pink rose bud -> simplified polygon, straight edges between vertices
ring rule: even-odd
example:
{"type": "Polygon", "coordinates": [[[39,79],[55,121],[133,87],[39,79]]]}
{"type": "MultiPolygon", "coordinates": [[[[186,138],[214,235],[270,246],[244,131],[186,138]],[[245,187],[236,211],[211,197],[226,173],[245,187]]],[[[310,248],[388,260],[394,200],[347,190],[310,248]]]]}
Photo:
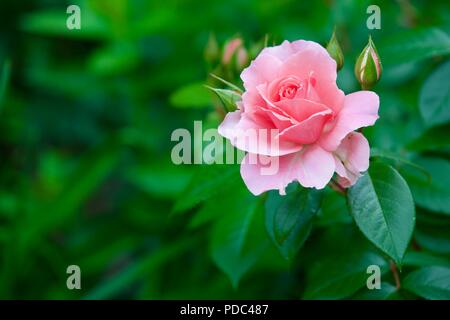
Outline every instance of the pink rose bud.
{"type": "Polygon", "coordinates": [[[220,51],[219,53],[219,48],[215,35],[211,32],[209,36],[208,41],[205,48],[204,53],[205,60],[210,64],[212,65],[217,63],[219,59],[220,51]]]}
{"type": "Polygon", "coordinates": [[[236,58],[236,67],[238,72],[240,72],[248,65],[249,61],[249,57],[247,51],[244,47],[240,47],[237,51],[236,58]]]}
{"type": "Polygon", "coordinates": [[[226,43],[224,47],[222,59],[222,64],[227,65],[230,63],[233,56],[240,47],[242,46],[243,42],[241,38],[234,38],[226,43]]]}
{"type": "Polygon", "coordinates": [[[382,72],[382,67],[380,59],[378,53],[374,44],[370,36],[368,43],[359,56],[356,62],[355,67],[355,75],[358,81],[361,85],[362,89],[367,90],[373,87],[379,80],[381,76],[382,72]]]}
{"type": "Polygon", "coordinates": [[[344,64],[344,58],[341,47],[340,46],[336,36],[336,30],[334,30],[331,38],[326,48],[331,57],[336,61],[337,69],[338,72],[343,66],[344,64]]]}

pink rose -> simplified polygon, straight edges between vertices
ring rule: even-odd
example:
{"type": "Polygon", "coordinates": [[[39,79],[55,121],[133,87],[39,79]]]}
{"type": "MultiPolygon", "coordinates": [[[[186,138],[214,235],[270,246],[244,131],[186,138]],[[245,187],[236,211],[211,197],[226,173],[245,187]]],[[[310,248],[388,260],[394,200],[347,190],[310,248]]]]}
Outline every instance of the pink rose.
{"type": "Polygon", "coordinates": [[[346,95],[336,85],[336,64],[324,48],[315,42],[299,40],[291,43],[287,41],[278,46],[265,48],[241,75],[245,90],[237,111],[228,113],[219,127],[219,133],[230,141],[236,148],[248,152],[241,165],[241,176],[251,192],[256,195],[271,189],[277,189],[284,195],[286,185],[296,180],[304,187],[324,188],[336,172],[343,187],[347,187],[354,184],[363,171],[368,170],[370,151],[368,142],[361,133],[355,132],[358,128],[373,125],[378,118],[379,99],[376,93],[369,91],[361,91],[346,95]],[[278,169],[275,174],[269,175],[260,173],[268,159],[278,160],[278,169]],[[257,132],[249,142],[239,137],[247,130],[252,130],[257,132]],[[267,130],[276,132],[272,139],[262,137],[262,133],[267,130]],[[256,161],[248,161],[250,156],[257,154],[256,161]]]}

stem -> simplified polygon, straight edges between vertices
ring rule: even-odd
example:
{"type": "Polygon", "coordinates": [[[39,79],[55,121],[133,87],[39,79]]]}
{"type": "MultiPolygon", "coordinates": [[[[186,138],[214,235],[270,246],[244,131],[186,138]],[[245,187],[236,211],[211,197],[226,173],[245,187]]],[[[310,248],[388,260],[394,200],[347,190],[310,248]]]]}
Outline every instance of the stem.
{"type": "Polygon", "coordinates": [[[347,192],[347,190],[340,185],[334,178],[332,178],[329,183],[330,187],[334,190],[345,196],[346,196],[347,192]]]}
{"type": "Polygon", "coordinates": [[[394,278],[397,290],[398,289],[400,289],[401,285],[398,270],[396,265],[391,259],[389,262],[390,264],[390,268],[394,278]]]}

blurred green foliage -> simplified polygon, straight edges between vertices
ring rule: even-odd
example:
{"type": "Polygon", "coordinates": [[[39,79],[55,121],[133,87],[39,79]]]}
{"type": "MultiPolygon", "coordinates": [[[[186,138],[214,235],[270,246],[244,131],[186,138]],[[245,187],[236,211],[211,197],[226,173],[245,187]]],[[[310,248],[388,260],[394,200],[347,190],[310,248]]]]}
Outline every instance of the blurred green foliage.
{"type": "Polygon", "coordinates": [[[140,299],[252,298],[278,299],[283,298],[449,298],[450,234],[450,192],[449,63],[444,61],[450,54],[450,13],[448,1],[375,1],[381,8],[382,30],[366,29],[366,9],[373,1],[277,1],[85,0],[67,2],[55,0],[26,0],[0,3],[0,294],[0,298],[77,299],[135,298],[140,299]],[[220,120],[213,108],[213,94],[203,87],[209,71],[203,57],[203,49],[212,30],[221,44],[237,34],[242,35],[246,44],[255,43],[269,33],[275,44],[284,40],[307,39],[326,44],[335,26],[346,60],[338,78],[339,86],[347,93],[360,89],[353,75],[353,63],[371,33],[383,62],[383,76],[376,89],[381,101],[379,122],[365,131],[373,148],[402,155],[402,159],[389,158],[409,183],[416,203],[417,221],[412,243],[405,256],[400,277],[405,280],[405,289],[397,290],[386,257],[366,240],[355,226],[343,199],[327,189],[320,210],[307,227],[308,239],[289,239],[289,230],[273,230],[271,237],[284,237],[301,251],[292,257],[291,246],[285,251],[292,259],[286,260],[277,250],[266,231],[263,197],[252,197],[242,183],[237,166],[173,165],[170,159],[171,133],[176,127],[192,129],[194,120],[205,120],[205,127],[216,127],[220,120]],[[383,291],[373,292],[363,289],[369,263],[382,266],[383,291]],[[66,267],[72,264],[79,265],[82,271],[82,291],[66,289],[66,267]],[[81,7],[81,30],[68,30],[66,8],[71,3],[81,7]],[[404,162],[412,159],[430,173],[432,180],[404,162]],[[424,283],[437,288],[423,292],[424,283]]]}

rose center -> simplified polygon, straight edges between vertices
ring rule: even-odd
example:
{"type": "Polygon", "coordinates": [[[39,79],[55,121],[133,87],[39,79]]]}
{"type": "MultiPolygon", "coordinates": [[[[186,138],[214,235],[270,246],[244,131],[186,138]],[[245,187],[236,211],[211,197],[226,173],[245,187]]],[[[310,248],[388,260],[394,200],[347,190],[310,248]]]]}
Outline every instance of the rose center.
{"type": "Polygon", "coordinates": [[[301,84],[300,86],[296,84],[290,83],[291,84],[283,85],[281,86],[279,90],[279,95],[280,99],[292,99],[296,96],[297,90],[301,89],[301,84]]]}
{"type": "Polygon", "coordinates": [[[281,100],[292,99],[309,99],[313,93],[314,88],[316,84],[316,79],[312,77],[312,73],[305,79],[300,79],[296,77],[289,77],[282,79],[276,80],[269,84],[268,91],[270,95],[270,99],[274,102],[277,102],[281,100]]]}

